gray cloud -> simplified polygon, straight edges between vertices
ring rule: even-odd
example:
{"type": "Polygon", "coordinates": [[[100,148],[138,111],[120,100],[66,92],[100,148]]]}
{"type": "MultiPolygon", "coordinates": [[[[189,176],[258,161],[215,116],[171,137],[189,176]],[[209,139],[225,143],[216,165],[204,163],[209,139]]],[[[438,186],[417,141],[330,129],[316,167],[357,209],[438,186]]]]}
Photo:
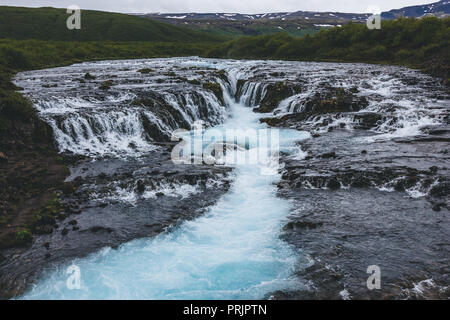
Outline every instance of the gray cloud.
{"type": "Polygon", "coordinates": [[[83,9],[90,9],[128,13],[161,12],[179,13],[184,12],[204,12],[257,13],[291,11],[303,10],[309,11],[367,12],[368,7],[376,6],[385,11],[406,6],[436,2],[438,0],[433,1],[419,0],[341,0],[337,1],[327,0],[248,0],[144,0],[73,0],[66,1],[49,0],[0,0],[0,4],[4,5],[36,7],[48,6],[65,8],[71,5],[77,5],[83,9]]]}

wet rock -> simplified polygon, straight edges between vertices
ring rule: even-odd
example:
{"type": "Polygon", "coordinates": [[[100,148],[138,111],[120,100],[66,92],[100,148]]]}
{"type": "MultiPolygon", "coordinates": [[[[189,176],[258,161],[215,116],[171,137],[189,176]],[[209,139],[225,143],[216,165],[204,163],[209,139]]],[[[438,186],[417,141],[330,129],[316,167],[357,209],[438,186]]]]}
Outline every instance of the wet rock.
{"type": "Polygon", "coordinates": [[[438,167],[437,166],[433,166],[429,168],[430,173],[434,174],[438,171],[438,167]]]}
{"type": "Polygon", "coordinates": [[[109,90],[112,86],[113,84],[112,80],[108,80],[103,82],[102,82],[100,86],[99,87],[100,90],[109,90]]]}
{"type": "Polygon", "coordinates": [[[432,210],[437,212],[441,211],[441,207],[444,205],[440,203],[437,204],[433,205],[432,210]]]}
{"type": "Polygon", "coordinates": [[[360,112],[352,114],[352,116],[355,123],[356,123],[355,128],[367,130],[371,129],[375,127],[381,122],[383,117],[381,114],[372,112],[360,112]]]}
{"type": "Polygon", "coordinates": [[[337,179],[335,178],[333,178],[328,182],[327,187],[332,190],[336,190],[340,188],[341,186],[341,185],[337,179]]]}
{"type": "Polygon", "coordinates": [[[325,159],[336,158],[337,156],[335,152],[331,152],[327,153],[320,155],[320,157],[325,159]]]}
{"type": "Polygon", "coordinates": [[[355,188],[366,188],[371,186],[371,180],[366,177],[362,175],[358,175],[360,176],[354,177],[356,178],[352,181],[351,186],[355,188]]]}
{"type": "Polygon", "coordinates": [[[340,112],[347,112],[358,111],[368,106],[368,102],[366,98],[357,96],[353,93],[342,88],[337,88],[329,87],[321,92],[317,92],[314,96],[308,99],[305,104],[304,112],[318,114],[340,112]]]}
{"type": "Polygon", "coordinates": [[[401,181],[396,182],[394,186],[394,190],[400,192],[404,192],[405,190],[405,185],[404,180],[399,180],[401,181]]]}
{"type": "Polygon", "coordinates": [[[65,228],[63,228],[61,232],[62,235],[64,236],[68,234],[69,233],[69,229],[65,228]]]}
{"type": "Polygon", "coordinates": [[[220,85],[218,83],[214,82],[208,82],[203,84],[203,88],[208,90],[212,91],[217,98],[221,103],[223,105],[225,104],[224,101],[222,89],[220,85]]]}
{"type": "Polygon", "coordinates": [[[142,180],[138,180],[137,183],[137,184],[136,188],[137,192],[142,193],[145,191],[145,185],[143,181],[142,180]]]}
{"type": "Polygon", "coordinates": [[[148,74],[152,72],[154,72],[154,70],[149,68],[143,68],[136,71],[142,74],[148,74]]]}
{"type": "Polygon", "coordinates": [[[108,177],[106,173],[103,172],[99,174],[98,177],[98,178],[103,180],[107,178],[108,177]]]}
{"type": "Polygon", "coordinates": [[[96,79],[96,77],[92,75],[88,72],[86,74],[85,72],[84,79],[88,80],[92,80],[96,79]]]}
{"type": "Polygon", "coordinates": [[[75,187],[72,182],[71,184],[69,181],[69,183],[65,182],[67,183],[64,183],[62,190],[65,195],[68,195],[73,193],[75,189],[75,187]]]}
{"type": "Polygon", "coordinates": [[[319,222],[303,221],[298,221],[294,222],[288,222],[284,228],[285,231],[289,230],[308,229],[308,230],[315,229],[322,226],[323,224],[323,222],[319,222]]]}
{"type": "Polygon", "coordinates": [[[450,182],[445,181],[447,182],[442,182],[435,186],[431,188],[430,192],[428,193],[432,196],[439,197],[445,197],[449,195],[450,193],[450,182]]]}
{"type": "Polygon", "coordinates": [[[71,214],[79,214],[81,213],[81,209],[80,211],[79,207],[73,206],[69,206],[71,207],[66,208],[66,211],[71,214]]]}
{"type": "Polygon", "coordinates": [[[113,229],[109,227],[98,226],[94,226],[90,228],[89,227],[89,231],[91,231],[93,233],[101,232],[105,232],[109,233],[113,232],[113,229]]]}
{"type": "Polygon", "coordinates": [[[278,82],[267,85],[266,89],[266,93],[260,104],[259,108],[252,109],[256,112],[264,113],[271,112],[278,107],[279,103],[283,100],[291,96],[301,92],[301,88],[299,85],[287,82],[278,82]]]}

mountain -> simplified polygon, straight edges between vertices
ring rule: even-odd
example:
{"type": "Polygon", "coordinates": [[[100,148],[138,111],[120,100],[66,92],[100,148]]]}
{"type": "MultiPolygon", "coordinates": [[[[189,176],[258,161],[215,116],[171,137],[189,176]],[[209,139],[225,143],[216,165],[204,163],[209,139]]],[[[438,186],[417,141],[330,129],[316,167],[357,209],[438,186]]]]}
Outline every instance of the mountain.
{"type": "Polygon", "coordinates": [[[131,15],[98,11],[82,10],[81,23],[81,30],[67,30],[66,21],[69,16],[65,9],[59,9],[47,7],[43,8],[33,8],[0,6],[0,38],[7,38],[21,40],[31,39],[69,41],[144,41],[167,42],[212,42],[225,40],[222,37],[189,29],[158,21],[146,19],[131,15]]]}
{"type": "Polygon", "coordinates": [[[450,1],[446,0],[430,4],[405,7],[400,9],[396,9],[385,12],[382,13],[382,17],[386,19],[394,19],[401,16],[406,17],[412,17],[419,18],[428,15],[433,15],[439,17],[444,17],[450,15],[450,1]]]}
{"type": "MultiPolygon", "coordinates": [[[[139,16],[177,25],[182,25],[191,29],[229,36],[258,35],[280,32],[286,32],[294,36],[302,36],[306,34],[312,34],[323,28],[339,26],[350,21],[364,23],[371,14],[367,13],[316,12],[310,11],[298,11],[294,12],[286,12],[255,14],[227,13],[159,13],[135,14],[139,16]]],[[[381,13],[384,19],[394,19],[400,16],[409,17],[422,17],[426,15],[434,15],[440,17],[444,17],[450,14],[450,1],[446,0],[427,5],[413,6],[381,13]]]]}
{"type": "Polygon", "coordinates": [[[208,32],[214,34],[228,36],[249,36],[285,32],[297,37],[303,36],[307,34],[312,34],[323,28],[330,27],[339,26],[350,21],[361,22],[366,20],[369,14],[338,13],[336,12],[313,12],[299,11],[297,12],[284,12],[278,13],[256,14],[222,13],[197,13],[175,14],[163,14],[159,13],[153,14],[139,14],[138,16],[189,28],[194,30],[208,32]]]}
{"type": "Polygon", "coordinates": [[[242,21],[249,20],[247,21],[262,20],[283,20],[281,21],[301,19],[332,20],[360,20],[365,19],[370,15],[366,14],[330,12],[320,12],[299,11],[295,12],[280,12],[276,13],[254,14],[226,13],[180,13],[176,14],[166,13],[159,13],[139,14],[139,15],[151,18],[160,19],[175,19],[187,21],[192,20],[214,20],[237,21],[242,21]]]}
{"type": "MultiPolygon", "coordinates": [[[[319,12],[309,11],[298,11],[294,12],[286,12],[255,14],[227,13],[159,13],[137,14],[138,15],[156,19],[181,20],[186,21],[209,20],[240,21],[271,20],[282,20],[280,21],[301,19],[310,20],[343,20],[348,21],[353,20],[360,21],[365,20],[372,14],[364,13],[319,12]]],[[[450,0],[442,0],[432,4],[412,6],[391,10],[387,12],[383,12],[382,16],[387,19],[394,19],[399,16],[410,17],[421,17],[427,15],[435,15],[439,17],[450,15],[450,0]]]]}

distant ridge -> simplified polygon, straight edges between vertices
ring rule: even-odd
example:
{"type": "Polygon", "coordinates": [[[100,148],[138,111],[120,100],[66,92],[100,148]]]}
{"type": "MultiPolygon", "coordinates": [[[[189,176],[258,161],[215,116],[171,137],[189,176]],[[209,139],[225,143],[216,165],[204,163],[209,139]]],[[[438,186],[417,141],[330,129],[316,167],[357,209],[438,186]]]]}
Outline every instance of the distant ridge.
{"type": "Polygon", "coordinates": [[[347,13],[331,12],[321,12],[299,11],[294,12],[283,12],[259,14],[224,13],[159,13],[137,14],[135,15],[158,19],[165,19],[189,21],[192,20],[212,20],[235,21],[282,20],[282,21],[289,20],[305,19],[324,20],[354,20],[358,21],[367,19],[370,14],[347,13]]]}
{"type": "MultiPolygon", "coordinates": [[[[364,13],[321,12],[309,11],[297,11],[295,12],[285,12],[258,14],[224,13],[159,13],[137,14],[138,15],[158,19],[162,19],[183,20],[187,21],[192,20],[221,20],[235,21],[274,20],[292,20],[296,19],[337,20],[359,21],[366,20],[370,13],[364,13]]],[[[399,9],[390,10],[382,13],[382,17],[386,19],[394,19],[400,16],[409,17],[421,17],[427,15],[434,15],[440,17],[444,17],[450,15],[450,0],[444,0],[435,3],[424,5],[410,6],[399,9]]]]}
{"type": "Polygon", "coordinates": [[[446,0],[444,1],[440,1],[435,3],[424,5],[410,6],[399,9],[390,10],[390,11],[382,13],[382,17],[386,19],[394,19],[401,16],[406,17],[411,17],[418,18],[423,17],[429,15],[440,17],[445,17],[450,15],[450,1],[446,0]]]}

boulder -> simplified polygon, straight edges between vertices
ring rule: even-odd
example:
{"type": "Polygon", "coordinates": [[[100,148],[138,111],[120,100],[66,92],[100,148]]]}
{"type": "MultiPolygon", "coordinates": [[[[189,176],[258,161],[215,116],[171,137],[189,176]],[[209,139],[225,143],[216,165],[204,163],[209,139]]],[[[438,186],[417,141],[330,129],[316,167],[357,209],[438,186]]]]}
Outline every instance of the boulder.
{"type": "Polygon", "coordinates": [[[266,93],[264,97],[261,102],[259,107],[254,109],[255,112],[264,113],[272,112],[273,110],[277,108],[280,102],[285,99],[301,92],[301,87],[295,84],[284,82],[278,82],[269,84],[266,88],[266,93]]]}

